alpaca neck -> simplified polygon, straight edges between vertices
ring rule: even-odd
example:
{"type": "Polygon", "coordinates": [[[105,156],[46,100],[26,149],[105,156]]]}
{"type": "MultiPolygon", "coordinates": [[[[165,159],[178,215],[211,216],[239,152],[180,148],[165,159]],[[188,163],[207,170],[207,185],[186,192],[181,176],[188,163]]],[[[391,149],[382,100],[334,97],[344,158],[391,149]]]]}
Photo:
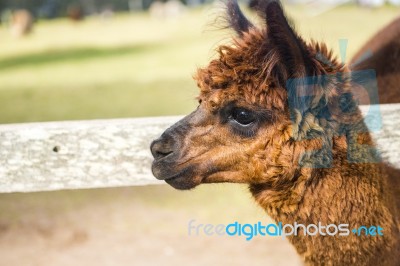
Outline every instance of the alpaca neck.
{"type": "Polygon", "coordinates": [[[392,253],[399,254],[400,250],[398,220],[393,198],[388,188],[383,165],[374,163],[348,163],[346,151],[333,151],[335,161],[332,168],[309,169],[303,168],[296,171],[295,183],[282,190],[275,189],[266,184],[251,185],[250,190],[257,201],[275,221],[284,224],[302,224],[307,225],[312,224],[325,226],[331,224],[348,224],[349,236],[323,236],[319,234],[312,236],[299,235],[287,237],[309,265],[329,264],[338,265],[348,265],[356,263],[359,265],[370,264],[376,260],[376,265],[396,265],[397,261],[392,261],[392,253]],[[383,236],[357,236],[350,231],[361,226],[380,226],[383,230],[383,236]]]}

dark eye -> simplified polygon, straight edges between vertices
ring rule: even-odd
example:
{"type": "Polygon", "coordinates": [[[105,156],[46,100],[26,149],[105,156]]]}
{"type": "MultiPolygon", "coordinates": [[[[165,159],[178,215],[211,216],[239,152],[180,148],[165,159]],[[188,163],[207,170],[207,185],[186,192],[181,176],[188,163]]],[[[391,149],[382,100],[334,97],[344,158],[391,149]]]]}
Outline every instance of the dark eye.
{"type": "Polygon", "coordinates": [[[255,121],[255,117],[254,113],[246,109],[242,108],[236,108],[232,110],[231,118],[241,125],[245,126],[249,125],[255,121]]]}

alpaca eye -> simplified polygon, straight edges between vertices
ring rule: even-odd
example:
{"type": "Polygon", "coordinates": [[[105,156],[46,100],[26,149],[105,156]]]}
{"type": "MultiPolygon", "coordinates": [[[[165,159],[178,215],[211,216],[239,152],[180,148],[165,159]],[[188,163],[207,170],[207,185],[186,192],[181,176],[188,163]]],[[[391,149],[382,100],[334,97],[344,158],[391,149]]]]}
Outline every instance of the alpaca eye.
{"type": "Polygon", "coordinates": [[[232,119],[236,121],[238,123],[245,126],[249,125],[255,121],[255,117],[253,113],[251,111],[241,108],[237,108],[232,111],[232,116],[231,114],[232,119]]]}

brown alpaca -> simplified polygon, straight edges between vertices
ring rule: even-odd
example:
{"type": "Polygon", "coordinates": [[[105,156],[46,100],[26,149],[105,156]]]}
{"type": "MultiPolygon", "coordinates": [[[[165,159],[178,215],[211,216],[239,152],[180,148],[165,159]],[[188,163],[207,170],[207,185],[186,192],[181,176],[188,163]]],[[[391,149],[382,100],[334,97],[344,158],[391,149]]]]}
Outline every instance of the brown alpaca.
{"type": "Polygon", "coordinates": [[[84,14],[83,10],[81,6],[77,4],[72,4],[68,6],[67,13],[68,17],[73,21],[79,21],[83,20],[84,16],[84,14]]]}
{"type": "Polygon", "coordinates": [[[398,18],[382,29],[369,40],[353,57],[350,63],[350,67],[352,71],[355,71],[369,69],[373,69],[376,71],[380,103],[400,103],[400,87],[399,89],[400,78],[400,18],[398,18]]]}
{"type": "Polygon", "coordinates": [[[219,58],[212,60],[206,68],[198,70],[196,78],[200,91],[198,109],[165,131],[160,138],[152,143],[151,150],[155,159],[152,166],[153,175],[177,189],[191,189],[202,183],[232,182],[249,184],[249,188],[255,199],[275,221],[286,224],[349,224],[349,230],[363,226],[382,226],[384,234],[380,236],[363,235],[331,236],[305,236],[301,230],[298,235],[287,237],[308,265],[400,265],[400,228],[399,224],[400,194],[399,172],[380,162],[359,110],[351,94],[352,82],[346,66],[339,64],[325,45],[314,42],[306,43],[290,26],[279,3],[271,2],[260,11],[266,22],[266,29],[255,28],[243,15],[236,2],[230,1],[227,6],[229,24],[238,34],[231,44],[218,47],[219,58]]]}

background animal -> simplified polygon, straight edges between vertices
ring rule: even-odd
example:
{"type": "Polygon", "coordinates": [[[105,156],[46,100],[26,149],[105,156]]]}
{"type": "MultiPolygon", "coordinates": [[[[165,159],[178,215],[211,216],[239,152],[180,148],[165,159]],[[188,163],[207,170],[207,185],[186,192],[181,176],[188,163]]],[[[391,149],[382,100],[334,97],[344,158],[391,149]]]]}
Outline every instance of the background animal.
{"type": "Polygon", "coordinates": [[[81,5],[77,4],[72,4],[68,6],[67,13],[68,17],[73,21],[79,21],[83,19],[84,19],[84,11],[81,5]]]}
{"type": "Polygon", "coordinates": [[[31,14],[28,10],[20,9],[22,10],[17,10],[12,13],[10,22],[10,26],[12,34],[17,37],[27,35],[32,32],[34,20],[32,15],[31,14]]]}
{"type": "MultiPolygon", "coordinates": [[[[352,71],[360,71],[368,69],[374,69],[376,72],[379,97],[379,102],[383,104],[388,103],[400,103],[400,34],[400,17],[379,31],[365,43],[362,47],[353,57],[350,62],[350,67],[352,71]]],[[[364,98],[361,102],[365,102],[364,98]]]]}

